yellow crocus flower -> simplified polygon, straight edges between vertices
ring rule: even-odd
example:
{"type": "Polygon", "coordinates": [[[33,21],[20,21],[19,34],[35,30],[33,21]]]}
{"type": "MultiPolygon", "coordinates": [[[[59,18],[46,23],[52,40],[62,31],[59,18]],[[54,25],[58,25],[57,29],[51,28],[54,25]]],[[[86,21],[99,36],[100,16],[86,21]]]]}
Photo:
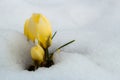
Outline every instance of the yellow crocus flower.
{"type": "Polygon", "coordinates": [[[37,45],[31,48],[31,56],[33,61],[36,62],[37,66],[41,64],[44,60],[44,53],[45,55],[43,48],[39,45],[37,45]]]}
{"type": "Polygon", "coordinates": [[[27,19],[24,26],[24,35],[27,36],[28,40],[32,40],[34,43],[36,38],[37,39],[39,43],[42,47],[46,49],[47,48],[51,45],[52,41],[51,39],[52,37],[52,31],[50,23],[47,19],[46,17],[41,14],[33,14],[31,18],[30,16],[30,19],[27,19]]]}

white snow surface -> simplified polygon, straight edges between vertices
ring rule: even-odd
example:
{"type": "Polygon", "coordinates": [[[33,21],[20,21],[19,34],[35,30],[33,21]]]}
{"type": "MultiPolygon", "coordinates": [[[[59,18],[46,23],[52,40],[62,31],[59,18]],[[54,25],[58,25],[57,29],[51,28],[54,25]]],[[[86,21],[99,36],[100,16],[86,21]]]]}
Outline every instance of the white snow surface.
{"type": "Polygon", "coordinates": [[[120,18],[120,0],[0,0],[0,80],[120,80],[119,73],[120,75],[120,18]],[[26,67],[33,63],[32,62],[30,55],[30,50],[33,45],[33,43],[32,42],[28,42],[26,38],[23,33],[24,25],[25,20],[30,17],[33,13],[41,13],[45,15],[50,21],[52,25],[53,31],[53,32],[57,31],[57,34],[53,40],[53,43],[51,47],[50,46],[50,51],[52,51],[59,46],[71,40],[76,40],[75,42],[66,47],[62,49],[60,53],[55,53],[54,58],[55,65],[51,66],[50,68],[46,68],[42,67],[35,71],[29,71],[25,70],[25,66],[26,67]]]}

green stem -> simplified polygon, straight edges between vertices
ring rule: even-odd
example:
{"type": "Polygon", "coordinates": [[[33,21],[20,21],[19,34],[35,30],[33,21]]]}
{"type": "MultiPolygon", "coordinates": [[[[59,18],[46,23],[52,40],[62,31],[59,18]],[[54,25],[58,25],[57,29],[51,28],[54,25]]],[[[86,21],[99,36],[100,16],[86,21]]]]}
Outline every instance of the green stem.
{"type": "Polygon", "coordinates": [[[48,49],[49,48],[45,49],[45,61],[49,60],[49,53],[48,49]]]}

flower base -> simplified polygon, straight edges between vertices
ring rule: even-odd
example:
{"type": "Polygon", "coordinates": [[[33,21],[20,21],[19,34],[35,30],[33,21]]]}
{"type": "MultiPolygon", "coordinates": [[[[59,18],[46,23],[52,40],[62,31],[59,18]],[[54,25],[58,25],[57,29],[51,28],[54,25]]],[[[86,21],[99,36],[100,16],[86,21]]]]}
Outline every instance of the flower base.
{"type": "MultiPolygon", "coordinates": [[[[70,41],[67,43],[57,48],[53,53],[49,53],[49,52],[48,48],[44,49],[45,53],[43,62],[40,64],[38,62],[34,61],[34,64],[29,66],[30,67],[25,68],[29,71],[34,71],[38,69],[40,67],[45,67],[49,68],[50,66],[54,65],[53,56],[55,52],[68,45],[74,42],[76,40],[71,40],[73,41],[70,41]]],[[[56,34],[56,31],[52,37],[52,40],[56,34]]]]}

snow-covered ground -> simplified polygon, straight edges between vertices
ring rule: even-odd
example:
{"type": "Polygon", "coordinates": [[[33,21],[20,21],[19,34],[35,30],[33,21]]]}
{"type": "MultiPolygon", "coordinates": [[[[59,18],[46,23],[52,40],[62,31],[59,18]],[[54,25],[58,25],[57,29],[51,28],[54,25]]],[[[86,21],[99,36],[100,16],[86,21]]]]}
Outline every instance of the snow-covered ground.
{"type": "Polygon", "coordinates": [[[119,73],[120,75],[120,21],[120,0],[0,0],[0,45],[1,43],[0,50],[0,80],[120,80],[119,73]],[[31,42],[27,42],[26,38],[23,34],[23,28],[25,20],[30,17],[33,13],[41,13],[45,15],[50,21],[52,25],[53,31],[53,32],[57,31],[58,32],[56,36],[53,40],[53,44],[50,50],[53,50],[62,44],[74,39],[76,40],[76,42],[62,49],[60,53],[56,53],[54,56],[55,65],[49,68],[40,68],[34,72],[25,70],[25,66],[26,67],[31,64],[32,61],[30,55],[30,49],[33,44],[31,42]]]}

